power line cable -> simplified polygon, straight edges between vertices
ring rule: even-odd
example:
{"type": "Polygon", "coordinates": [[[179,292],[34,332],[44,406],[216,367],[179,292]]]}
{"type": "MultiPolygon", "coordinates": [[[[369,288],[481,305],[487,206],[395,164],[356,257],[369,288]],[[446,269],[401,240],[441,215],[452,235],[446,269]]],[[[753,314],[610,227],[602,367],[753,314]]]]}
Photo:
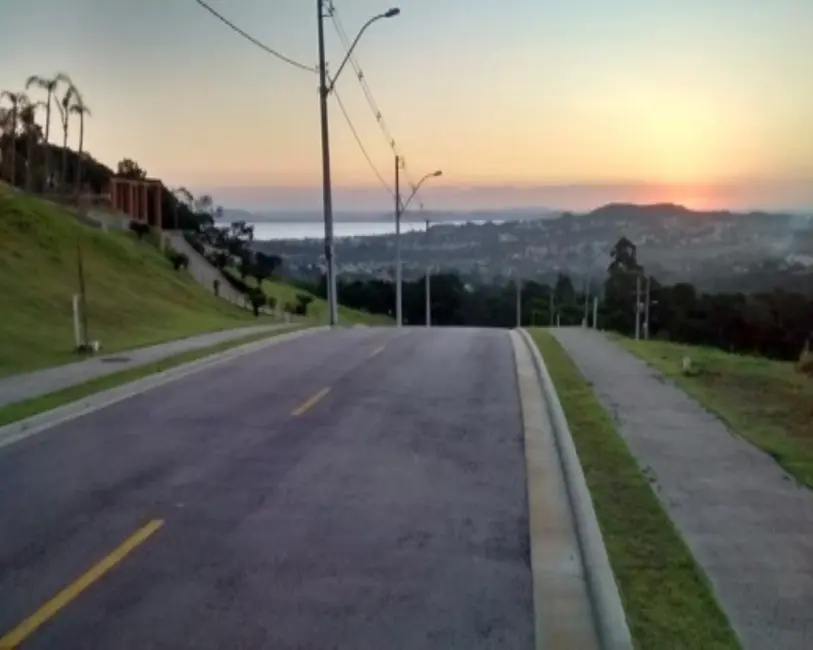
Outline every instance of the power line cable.
{"type": "Polygon", "coordinates": [[[195,2],[237,33],[267,53],[292,66],[310,72],[318,72],[318,68],[314,66],[309,66],[288,57],[275,50],[257,39],[236,25],[213,8],[203,0],[195,0],[195,2]]]}
{"type": "Polygon", "coordinates": [[[394,193],[386,181],[373,162],[354,126],[350,117],[340,97],[334,87],[334,94],[338,105],[362,153],[382,186],[390,195],[394,197],[394,193]]]}
{"type": "MultiPolygon", "coordinates": [[[[398,156],[405,179],[414,193],[417,184],[411,179],[405,158],[398,148],[395,140],[386,122],[354,53],[350,53],[348,60],[362,89],[364,96],[388,146],[394,155],[398,156]]],[[[338,36],[346,52],[350,52],[351,42],[344,28],[333,1],[329,0],[328,15],[331,19],[338,36]]],[[[424,205],[419,199],[419,205],[422,210],[424,205]]]]}

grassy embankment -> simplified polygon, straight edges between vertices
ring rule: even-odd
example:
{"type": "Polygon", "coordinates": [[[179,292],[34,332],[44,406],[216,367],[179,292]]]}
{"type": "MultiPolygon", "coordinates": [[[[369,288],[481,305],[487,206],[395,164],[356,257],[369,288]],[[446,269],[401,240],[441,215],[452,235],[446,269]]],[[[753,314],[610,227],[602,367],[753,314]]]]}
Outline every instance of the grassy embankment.
{"type": "MultiPolygon", "coordinates": [[[[394,324],[394,320],[388,316],[373,314],[339,305],[339,323],[343,325],[360,324],[374,326],[385,326],[394,324]]],[[[262,287],[266,295],[276,299],[279,307],[289,303],[296,304],[296,294],[308,294],[308,292],[290,285],[271,280],[263,280],[262,287]]],[[[318,323],[323,324],[327,322],[328,316],[328,305],[326,301],[314,296],[313,301],[308,307],[308,317],[318,323]]],[[[245,282],[250,286],[256,286],[256,280],[247,276],[245,282]]],[[[238,277],[236,272],[230,269],[226,271],[238,277]]]]}
{"type": "Polygon", "coordinates": [[[548,332],[538,329],[531,333],[544,358],[554,382],[572,433],[589,488],[637,650],[735,650],[740,646],[707,581],[651,488],[648,480],[617,431],[609,415],[597,400],[590,386],[558,343],[548,332]]]}
{"type": "Polygon", "coordinates": [[[258,320],[251,314],[214,297],[184,272],[175,272],[161,252],[151,245],[137,241],[130,233],[106,232],[83,224],[55,204],[8,190],[8,186],[0,185],[0,359],[0,376],[70,362],[78,358],[74,350],[72,296],[78,292],[77,245],[81,246],[86,280],[90,338],[100,340],[105,352],[119,351],[201,333],[274,321],[265,317],[258,320]]]}
{"type": "Polygon", "coordinates": [[[813,378],[798,372],[792,363],[775,361],[757,357],[731,354],[712,348],[705,348],[658,341],[643,342],[617,337],[617,342],[672,379],[687,393],[752,444],[774,457],[779,464],[802,484],[813,487],[813,378]],[[685,374],[682,369],[682,358],[688,355],[692,361],[692,370],[685,374]]]}

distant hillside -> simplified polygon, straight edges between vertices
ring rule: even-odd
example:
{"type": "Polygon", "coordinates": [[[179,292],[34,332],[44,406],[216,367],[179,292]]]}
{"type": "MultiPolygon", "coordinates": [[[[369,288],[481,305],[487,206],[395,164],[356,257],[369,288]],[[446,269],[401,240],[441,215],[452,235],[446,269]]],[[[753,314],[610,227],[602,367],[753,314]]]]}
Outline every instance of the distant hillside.
{"type": "MultiPolygon", "coordinates": [[[[637,245],[640,262],[664,281],[693,281],[701,286],[713,279],[744,277],[756,268],[773,268],[782,273],[813,274],[813,220],[801,215],[754,212],[741,214],[724,211],[693,211],[679,205],[667,204],[644,205],[610,204],[585,214],[566,213],[554,218],[501,222],[498,214],[492,223],[439,224],[432,227],[428,236],[424,232],[402,234],[402,253],[406,275],[413,278],[422,275],[428,263],[462,273],[468,280],[488,282],[518,273],[526,277],[542,277],[564,271],[576,277],[602,277],[609,263],[609,252],[622,234],[637,245]]],[[[341,241],[336,250],[342,277],[383,275],[391,271],[394,256],[393,235],[382,235],[341,241]]],[[[289,272],[311,274],[322,252],[319,242],[287,241],[256,245],[285,256],[289,272]]]]}

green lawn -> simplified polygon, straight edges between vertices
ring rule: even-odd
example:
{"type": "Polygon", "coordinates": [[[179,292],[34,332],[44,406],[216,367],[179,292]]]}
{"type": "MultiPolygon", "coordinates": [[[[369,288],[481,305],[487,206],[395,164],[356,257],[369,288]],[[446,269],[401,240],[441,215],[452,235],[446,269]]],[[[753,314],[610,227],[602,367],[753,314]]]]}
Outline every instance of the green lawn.
{"type": "Polygon", "coordinates": [[[648,480],[616,430],[611,418],[598,401],[589,385],[556,340],[546,330],[536,329],[530,331],[546,362],[565,412],[585,474],[613,570],[619,587],[636,650],[735,650],[740,646],[706,580],[651,488],[648,480]]]}
{"type": "Polygon", "coordinates": [[[184,272],[176,272],[156,247],[139,242],[129,233],[108,233],[82,224],[55,204],[13,192],[0,185],[0,366],[0,376],[75,360],[72,313],[72,296],[78,292],[77,245],[82,247],[87,287],[90,338],[100,340],[106,352],[141,346],[210,331],[249,325],[257,322],[251,314],[214,297],[184,272]]]}
{"type": "Polygon", "coordinates": [[[229,341],[221,342],[210,346],[173,355],[152,363],[113,373],[58,391],[5,406],[0,409],[0,426],[2,426],[81,399],[93,394],[187,363],[242,345],[302,329],[303,325],[296,325],[283,329],[252,334],[229,341]]]}
{"type": "Polygon", "coordinates": [[[813,487],[813,379],[796,371],[794,364],[750,356],[730,354],[717,349],[697,347],[658,341],[638,342],[618,336],[617,342],[678,383],[681,388],[748,441],[771,455],[795,478],[809,487],[813,487]],[[689,374],[682,373],[682,360],[685,355],[691,357],[694,368],[689,374]]]}

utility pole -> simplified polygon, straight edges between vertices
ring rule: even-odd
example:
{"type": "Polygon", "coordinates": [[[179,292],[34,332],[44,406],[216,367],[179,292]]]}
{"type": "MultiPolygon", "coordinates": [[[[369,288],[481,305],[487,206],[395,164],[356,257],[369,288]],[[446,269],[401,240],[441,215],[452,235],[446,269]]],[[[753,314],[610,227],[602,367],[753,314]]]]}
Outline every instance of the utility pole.
{"type": "Polygon", "coordinates": [[[81,336],[82,346],[82,351],[86,352],[90,350],[90,344],[88,332],[88,321],[86,291],[85,276],[84,272],[82,251],[80,243],[77,240],[77,267],[79,286],[79,291],[80,311],[82,326],[82,332],[81,336]]]}
{"type": "Polygon", "coordinates": [[[553,289],[552,287],[549,296],[549,302],[550,322],[550,326],[553,327],[555,323],[555,317],[554,310],[555,306],[553,289]]]}
{"type": "Polygon", "coordinates": [[[521,329],[522,325],[522,303],[521,301],[522,283],[521,277],[518,272],[516,280],[516,317],[517,323],[516,327],[521,329]]]}
{"type": "Polygon", "coordinates": [[[593,329],[597,329],[597,324],[598,304],[598,298],[596,295],[593,299],[593,329]]]}
{"type": "MultiPolygon", "coordinates": [[[[432,326],[431,325],[431,260],[428,260],[426,268],[425,287],[425,323],[427,328],[432,326]]],[[[430,224],[429,220],[426,220],[426,234],[425,243],[428,256],[429,254],[429,232],[430,224]]]]}
{"type": "MultiPolygon", "coordinates": [[[[442,176],[442,170],[437,170],[422,177],[412,190],[406,201],[402,203],[400,195],[400,168],[402,164],[400,157],[395,155],[395,192],[396,250],[396,323],[398,327],[402,327],[402,274],[400,230],[402,216],[424,182],[430,178],[442,176]]],[[[430,326],[431,319],[430,286],[431,263],[427,266],[426,287],[426,325],[430,326]]],[[[429,221],[426,220],[426,237],[428,242],[429,230],[429,221]]]]}
{"type": "Polygon", "coordinates": [[[589,304],[590,284],[590,280],[589,276],[585,279],[584,292],[584,314],[583,327],[587,328],[589,321],[589,304]]]}
{"type": "Polygon", "coordinates": [[[640,340],[640,307],[641,285],[641,279],[640,275],[636,275],[636,286],[635,309],[635,339],[636,341],[640,340]]]}
{"type": "Polygon", "coordinates": [[[644,334],[645,340],[649,340],[650,320],[650,293],[651,277],[647,275],[646,279],[645,298],[645,321],[644,334]]]}
{"type": "Polygon", "coordinates": [[[396,323],[397,327],[402,327],[402,281],[401,258],[400,230],[401,212],[400,183],[400,158],[397,154],[395,157],[395,219],[396,239],[395,243],[396,253],[396,267],[395,271],[396,279],[396,323]]]}
{"type": "Polygon", "coordinates": [[[338,324],[338,317],[336,283],[336,274],[334,254],[333,216],[328,112],[327,107],[327,100],[329,92],[327,77],[324,32],[324,0],[317,0],[319,75],[319,83],[322,159],[325,254],[327,273],[326,283],[329,306],[329,323],[332,327],[338,324]]]}

